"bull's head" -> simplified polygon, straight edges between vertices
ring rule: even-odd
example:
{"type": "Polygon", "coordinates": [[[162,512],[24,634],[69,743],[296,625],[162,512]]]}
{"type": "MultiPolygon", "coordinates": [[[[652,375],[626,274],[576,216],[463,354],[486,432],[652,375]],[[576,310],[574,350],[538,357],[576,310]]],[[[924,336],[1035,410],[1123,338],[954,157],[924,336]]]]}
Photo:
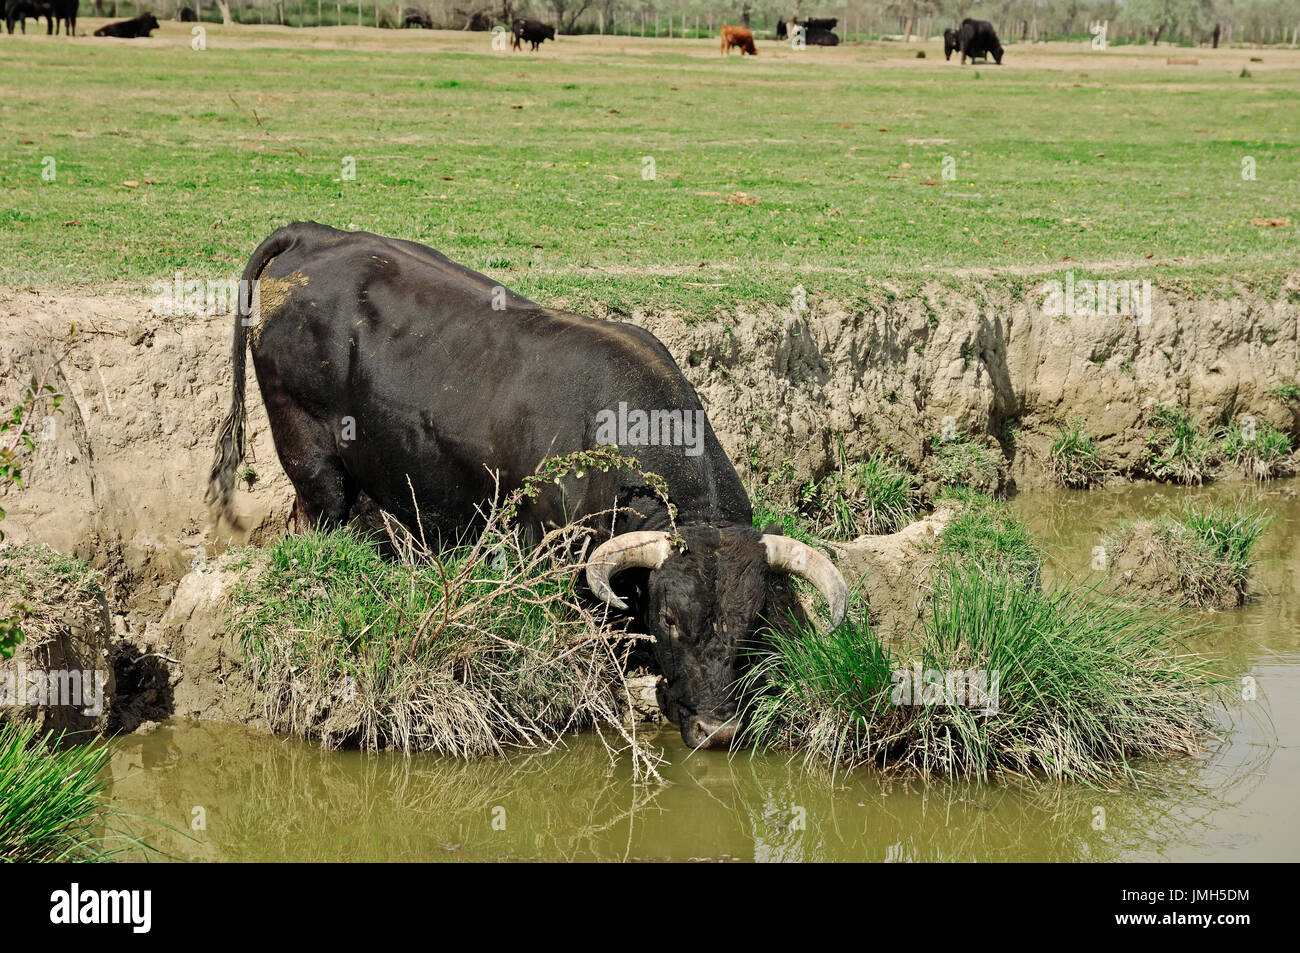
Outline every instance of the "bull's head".
{"type": "Polygon", "coordinates": [[[780,535],[761,534],[747,526],[686,526],[679,531],[686,548],[681,552],[670,536],[662,531],[639,531],[622,534],[605,542],[590,555],[586,577],[594,594],[610,605],[627,610],[627,604],[613,592],[609,581],[620,572],[638,567],[650,570],[642,621],[654,638],[655,652],[666,682],[683,740],[692,747],[728,747],[739,729],[737,686],[764,602],[769,571],[790,572],[808,579],[829,602],[833,627],[843,619],[847,604],[847,588],[842,576],[826,556],[803,544],[780,535]]]}
{"type": "Polygon", "coordinates": [[[944,45],[945,59],[949,60],[952,53],[958,49],[958,35],[956,30],[947,28],[944,32],[944,45]]]}

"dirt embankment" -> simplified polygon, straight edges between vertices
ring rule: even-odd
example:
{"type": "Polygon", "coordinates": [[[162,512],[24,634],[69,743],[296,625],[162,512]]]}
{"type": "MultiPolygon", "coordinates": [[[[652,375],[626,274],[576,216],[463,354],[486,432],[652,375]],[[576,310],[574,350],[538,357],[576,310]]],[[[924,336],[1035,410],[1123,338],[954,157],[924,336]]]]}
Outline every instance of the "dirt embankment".
{"type": "MultiPolygon", "coordinates": [[[[756,310],[690,324],[671,314],[633,315],[663,340],[695,385],[724,444],[745,479],[764,479],[785,467],[790,490],[832,468],[840,435],[849,456],[885,448],[925,475],[934,464],[929,445],[946,427],[985,443],[1001,455],[1009,481],[1022,487],[1046,482],[1042,464],[1057,422],[1081,416],[1118,474],[1140,475],[1145,453],[1144,414],[1156,403],[1181,405],[1206,426],[1249,413],[1293,435],[1300,431],[1300,407],[1268,394],[1297,375],[1297,307],[1284,299],[1174,300],[1156,291],[1151,321],[1138,325],[1129,317],[1046,317],[1039,295],[1020,302],[978,294],[961,298],[937,288],[916,299],[892,299],[854,312],[811,300],[807,311],[756,310]]],[[[175,633],[191,624],[168,610],[190,570],[205,566],[232,544],[268,542],[286,530],[293,494],[280,468],[250,369],[248,459],[250,474],[235,497],[241,526],[215,528],[203,500],[215,432],[230,403],[230,315],[170,319],[152,314],[147,295],[0,292],[0,402],[11,408],[77,324],[76,343],[50,383],[70,399],[42,425],[25,473],[27,489],[4,496],[5,530],[15,544],[32,539],[84,558],[104,574],[114,636],[136,656],[162,657],[155,668],[140,665],[118,691],[153,696],[152,709],[206,705],[161,664],[176,658],[175,633]]],[[[872,617],[915,615],[915,596],[902,563],[896,576],[870,572],[872,617]]],[[[204,662],[219,674],[225,661],[219,655],[204,662]]],[[[198,597],[185,601],[208,612],[212,607],[198,597]]]]}
{"type": "Polygon", "coordinates": [[[1268,393],[1298,374],[1297,304],[1253,298],[1176,300],[1155,291],[1148,323],[1121,316],[1049,317],[1040,310],[1044,297],[1035,293],[1026,300],[959,298],[936,287],[920,298],[884,302],[872,310],[850,313],[833,305],[809,302],[809,312],[751,312],[689,325],[670,315],[645,316],[641,321],[664,340],[696,387],[726,448],[746,479],[763,478],[790,462],[795,485],[832,468],[840,434],[850,458],[879,448],[896,454],[921,475],[932,475],[931,442],[949,430],[995,447],[1006,462],[1009,482],[1022,489],[1048,483],[1044,466],[1057,424],[1080,416],[1112,469],[1122,477],[1144,477],[1148,414],[1158,403],[1183,407],[1206,428],[1249,414],[1294,436],[1300,432],[1300,403],[1287,403],[1268,393]]]}

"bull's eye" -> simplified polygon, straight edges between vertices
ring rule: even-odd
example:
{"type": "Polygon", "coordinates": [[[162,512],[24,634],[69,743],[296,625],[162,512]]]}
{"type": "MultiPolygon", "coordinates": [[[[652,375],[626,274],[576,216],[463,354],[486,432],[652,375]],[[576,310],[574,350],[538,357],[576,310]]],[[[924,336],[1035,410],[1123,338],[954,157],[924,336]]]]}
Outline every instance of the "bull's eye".
{"type": "Polygon", "coordinates": [[[678,627],[677,620],[674,614],[669,611],[664,611],[661,615],[661,620],[664,626],[669,632],[670,636],[674,639],[680,638],[678,627]]]}

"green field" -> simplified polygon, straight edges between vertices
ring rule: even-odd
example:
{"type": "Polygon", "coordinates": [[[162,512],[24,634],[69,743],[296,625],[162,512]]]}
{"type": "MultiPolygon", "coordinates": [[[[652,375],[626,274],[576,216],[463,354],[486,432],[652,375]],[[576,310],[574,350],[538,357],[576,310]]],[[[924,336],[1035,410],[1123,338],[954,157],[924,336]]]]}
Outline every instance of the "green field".
{"type": "Polygon", "coordinates": [[[792,284],[844,302],[939,281],[1036,282],[1049,270],[1120,270],[1219,294],[1241,280],[1268,290],[1300,263],[1294,232],[1300,220],[1300,55],[1277,50],[1243,77],[1235,57],[1179,70],[1159,55],[1061,53],[1010,46],[1006,66],[969,68],[885,44],[794,54],[767,43],[758,58],[719,57],[712,41],[620,41],[567,37],[535,54],[492,53],[485,35],[209,26],[207,50],[192,52],[186,25],[168,22],[152,42],[0,36],[0,65],[8,90],[1,103],[0,285],[42,287],[149,284],[180,269],[189,277],[236,277],[256,243],[279,224],[302,218],[419,240],[544,302],[589,309],[679,308],[694,316],[739,304],[788,303],[792,284]],[[341,179],[346,156],[356,158],[355,181],[341,179]],[[1242,180],[1242,161],[1254,158],[1257,180],[1242,180]],[[46,156],[55,160],[55,181],[41,179],[46,156]],[[1287,218],[1282,228],[1251,225],[1262,218],[1287,218]],[[944,179],[944,156],[955,160],[955,178],[944,179]],[[642,178],[646,156],[654,158],[655,178],[642,178]]]}

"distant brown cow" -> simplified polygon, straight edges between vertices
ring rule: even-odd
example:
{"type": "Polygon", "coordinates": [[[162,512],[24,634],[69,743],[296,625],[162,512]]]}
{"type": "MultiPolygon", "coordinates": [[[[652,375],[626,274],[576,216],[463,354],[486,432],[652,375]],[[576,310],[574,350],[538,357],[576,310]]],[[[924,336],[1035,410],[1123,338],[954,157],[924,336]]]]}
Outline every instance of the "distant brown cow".
{"type": "Polygon", "coordinates": [[[752,29],[738,26],[722,25],[721,30],[721,53],[728,55],[732,47],[740,47],[742,57],[746,53],[757,56],[752,29]]]}

